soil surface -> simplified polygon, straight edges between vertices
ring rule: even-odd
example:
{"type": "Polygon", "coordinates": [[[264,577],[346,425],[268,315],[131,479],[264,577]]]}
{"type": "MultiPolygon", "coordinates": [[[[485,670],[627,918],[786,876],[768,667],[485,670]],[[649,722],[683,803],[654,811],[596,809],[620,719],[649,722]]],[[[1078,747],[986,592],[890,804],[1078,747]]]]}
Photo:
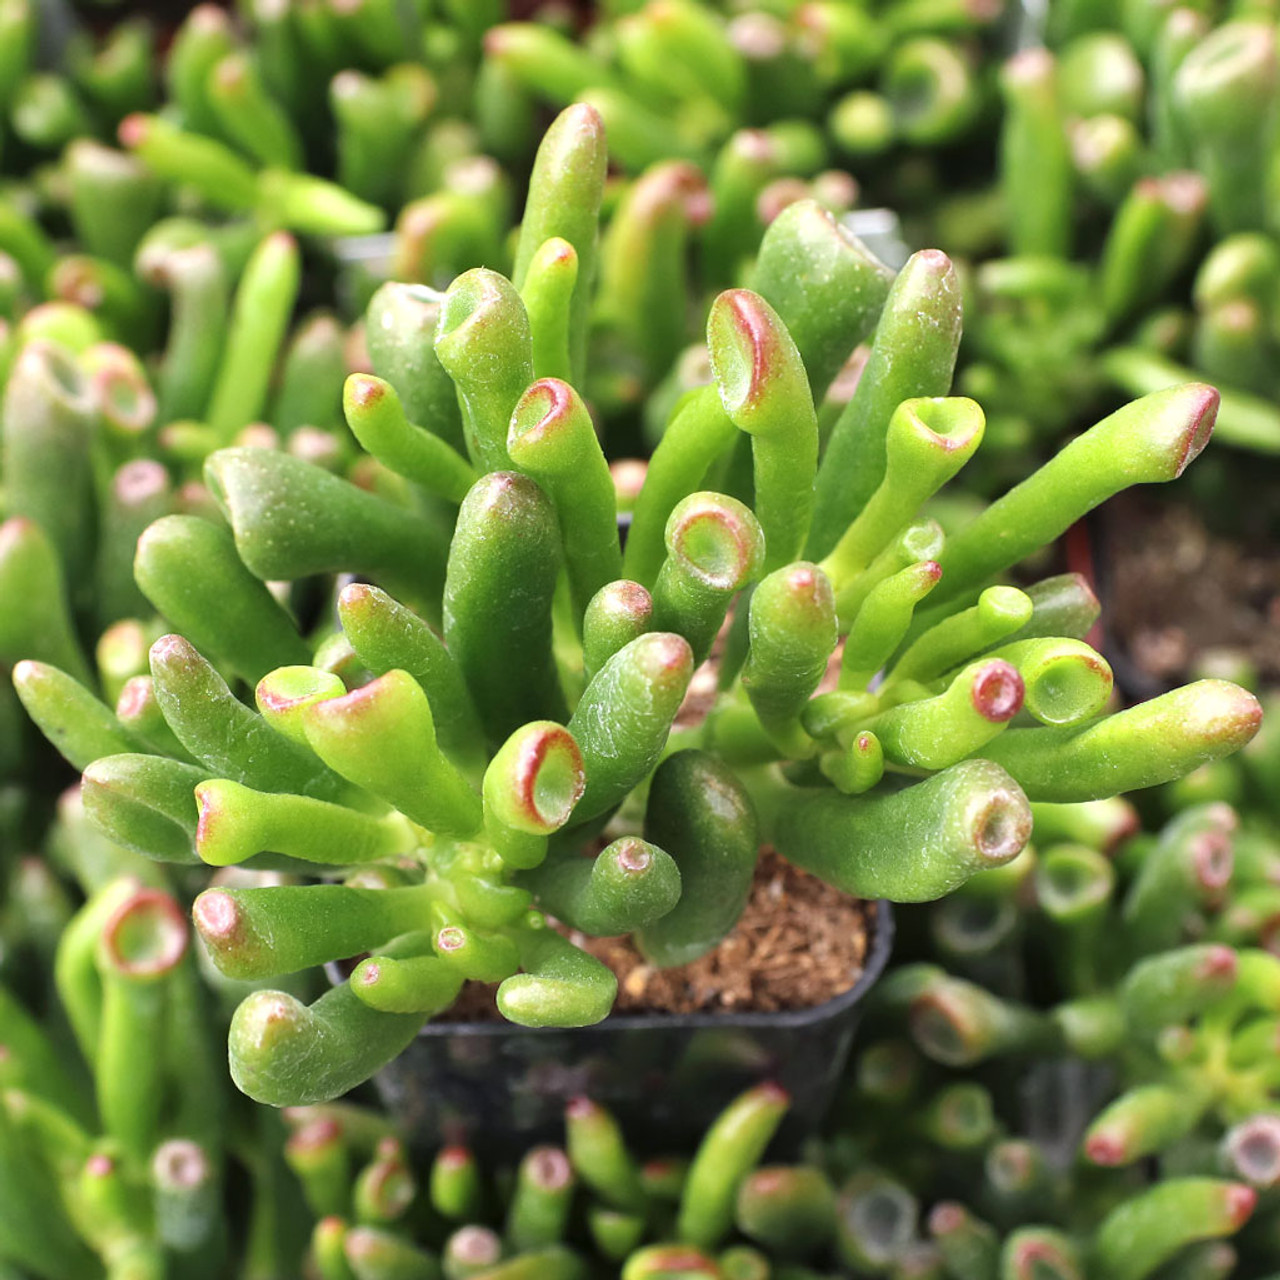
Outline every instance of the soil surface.
{"type": "MultiPolygon", "coordinates": [[[[661,970],[648,965],[627,938],[591,938],[565,929],[566,936],[613,968],[619,979],[616,1013],[772,1012],[813,1007],[848,990],[861,975],[874,927],[875,904],[853,899],[795,868],[767,848],[758,861],[752,893],[737,927],[717,948],[688,965],[661,970]]],[[[452,1009],[436,1021],[496,1021],[495,987],[470,982],[452,1009]]]]}
{"type": "MultiPolygon", "coordinates": [[[[1280,546],[1269,540],[1239,541],[1210,532],[1193,507],[1159,503],[1131,493],[1108,504],[1095,553],[1108,642],[1149,685],[1164,687],[1212,671],[1213,650],[1233,649],[1251,660],[1265,683],[1280,681],[1280,546]]],[[[1131,690],[1140,695],[1158,690],[1152,688],[1131,690]]]]}

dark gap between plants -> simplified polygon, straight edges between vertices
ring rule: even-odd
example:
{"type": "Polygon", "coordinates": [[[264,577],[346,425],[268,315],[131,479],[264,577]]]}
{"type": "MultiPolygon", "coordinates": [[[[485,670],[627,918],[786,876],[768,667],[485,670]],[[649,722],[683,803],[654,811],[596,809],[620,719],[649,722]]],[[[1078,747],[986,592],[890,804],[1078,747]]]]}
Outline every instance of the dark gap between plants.
{"type": "Polygon", "coordinates": [[[1149,697],[1191,677],[1207,652],[1225,647],[1248,658],[1266,684],[1280,678],[1280,548],[1262,537],[1230,537],[1209,528],[1202,515],[1186,504],[1154,501],[1134,493],[1113,498],[1095,527],[1096,559],[1104,574],[1098,584],[1118,678],[1132,696],[1149,697]]]}

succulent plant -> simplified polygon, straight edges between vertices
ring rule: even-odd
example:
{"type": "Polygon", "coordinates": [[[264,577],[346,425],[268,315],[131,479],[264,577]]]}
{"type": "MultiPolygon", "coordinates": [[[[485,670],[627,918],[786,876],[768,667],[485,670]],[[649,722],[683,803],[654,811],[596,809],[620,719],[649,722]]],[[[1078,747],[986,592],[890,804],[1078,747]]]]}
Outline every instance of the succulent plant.
{"type": "Polygon", "coordinates": [[[935,243],[974,260],[969,348],[957,384],[989,408],[999,441],[1015,458],[1035,441],[1049,442],[1074,429],[1081,415],[1116,394],[1142,395],[1203,376],[1220,388],[1219,439],[1239,449],[1270,455],[1280,450],[1280,420],[1275,411],[1271,275],[1275,258],[1274,223],[1266,198],[1275,116],[1277,45],[1273,29],[1240,13],[1216,24],[1205,14],[1148,12],[1106,32],[1074,16],[1049,24],[1049,43],[1023,48],[1003,66],[998,173],[994,189],[948,194],[923,215],[935,243]]]}
{"type": "Polygon", "coordinates": [[[1137,810],[1123,798],[1074,804],[1034,803],[1037,847],[902,923],[912,955],[876,989],[864,1044],[832,1127],[847,1132],[826,1152],[836,1177],[877,1167],[890,1185],[898,1223],[932,1203],[926,1226],[948,1275],[1043,1274],[1070,1276],[1270,1275],[1277,1258],[1273,1190],[1280,1175],[1274,1120],[1278,1084],[1272,1065],[1277,991],[1271,901],[1277,854],[1274,822],[1258,801],[1267,791],[1269,749],[1263,740],[1236,759],[1218,762],[1143,799],[1171,815],[1158,830],[1142,831],[1137,810]],[[900,1138],[905,1123],[934,1151],[930,1156],[900,1138]]]}
{"type": "Polygon", "coordinates": [[[168,890],[125,876],[106,878],[61,931],[51,969],[57,1002],[40,1018],[6,988],[0,986],[0,1040],[5,1048],[0,1120],[0,1259],[42,1279],[112,1276],[215,1275],[227,1264],[228,1235],[225,1204],[228,1090],[217,1065],[206,992],[197,972],[185,910],[168,890]]]}
{"type": "Polygon", "coordinates": [[[1256,5],[1211,17],[1158,4],[1063,3],[1025,19],[1006,62],[1006,6],[961,0],[725,5],[676,0],[602,2],[582,39],[556,5],[512,23],[495,1],[198,5],[160,63],[144,20],[72,39],[52,71],[30,0],[0,0],[0,107],[6,187],[0,210],[0,668],[0,944],[0,1272],[49,1278],[297,1274],[304,1264],[323,1280],[423,1277],[810,1280],[837,1273],[965,1279],[1268,1277],[1280,1263],[1278,750],[1242,666],[1121,711],[1093,630],[1100,609],[1086,581],[1049,570],[1045,548],[1120,488],[1175,479],[1209,440],[1276,453],[1275,30],[1256,5]],[[386,1117],[334,1100],[386,1064],[472,980],[496,985],[499,1012],[525,1027],[582,1027],[609,1015],[618,981],[575,937],[628,934],[649,966],[681,966],[718,945],[740,918],[763,844],[848,894],[904,902],[897,966],[877,990],[839,1114],[796,1164],[764,1163],[789,1099],[772,1083],[746,1092],[685,1152],[652,1161],[597,1101],[569,1104],[563,1146],[536,1146],[495,1173],[457,1143],[420,1168],[386,1117]],[[865,194],[899,206],[915,253],[895,276],[843,220],[865,194]],[[81,777],[40,842],[60,777],[33,748],[23,708],[81,777]],[[1116,391],[1136,396],[1027,475],[1026,453],[1075,430],[1116,391]],[[284,1118],[230,1095],[214,1044],[227,1023],[234,1081],[284,1118]],[[994,502],[948,501],[948,481],[985,494],[1019,481],[994,502]],[[1141,833],[1127,790],[1165,825],[1141,833]],[[350,257],[376,248],[395,283],[350,257]],[[538,111],[564,108],[539,147],[538,111]]]}
{"type": "MultiPolygon", "coordinates": [[[[313,462],[265,447],[220,448],[204,464],[216,514],[163,516],[138,538],[136,585],[176,633],[151,645],[148,675],[127,682],[114,712],[55,661],[20,661],[13,679],[26,708],[78,769],[88,817],[119,844],[171,862],[272,866],[320,883],[206,890],[193,915],[213,960],[227,975],[256,980],[366,953],[353,975],[308,1007],[282,991],[250,994],[231,1025],[232,1074],[251,1096],[278,1104],[336,1097],[393,1057],[469,978],[499,981],[498,1009],[524,1026],[583,1026],[608,1014],[617,980],[547,923],[546,914],[591,934],[630,933],[653,962],[687,961],[723,938],[743,906],[760,840],[849,893],[907,901],[934,898],[1020,852],[1031,830],[1031,800],[1084,801],[1166,781],[1244,744],[1258,727],[1257,700],[1232,684],[1210,680],[1109,716],[1110,668],[1084,641],[1097,606],[1079,579],[1054,578],[1021,591],[999,578],[1120,487],[1175,478],[1209,439],[1217,398],[1193,383],[1126,405],[948,537],[926,506],[982,442],[982,409],[946,394],[960,334],[959,292],[946,255],[922,251],[894,279],[817,205],[800,201],[770,226],[749,289],[720,293],[706,321],[711,381],[680,398],[653,455],[622,549],[612,479],[585,402],[554,370],[580,376],[590,276],[560,278],[561,260],[590,261],[605,155],[598,116],[575,106],[551,128],[535,166],[514,282],[486,268],[463,273],[441,296],[421,287],[386,286],[367,319],[375,374],[350,377],[343,401],[351,431],[369,451],[363,487],[313,462]],[[876,324],[859,387],[821,448],[813,398],[876,324]],[[704,722],[672,729],[695,670],[733,612],[715,667],[720,692],[704,722]],[[333,582],[335,617],[304,636],[289,599],[268,585],[333,582]]],[[[25,348],[9,386],[5,448],[46,467],[82,376],[74,358],[37,344],[25,348]]],[[[247,368],[261,370],[261,306],[235,332],[247,368]]],[[[227,398],[261,384],[223,360],[227,398]]],[[[245,400],[215,434],[253,416],[245,400]]],[[[19,524],[10,541],[41,537],[19,524]]]]}

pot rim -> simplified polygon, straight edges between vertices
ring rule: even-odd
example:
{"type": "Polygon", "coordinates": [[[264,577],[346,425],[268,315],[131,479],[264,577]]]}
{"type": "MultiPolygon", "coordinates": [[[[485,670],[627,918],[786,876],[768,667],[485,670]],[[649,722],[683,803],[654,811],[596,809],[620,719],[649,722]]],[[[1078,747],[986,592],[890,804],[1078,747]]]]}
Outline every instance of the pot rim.
{"type": "Polygon", "coordinates": [[[845,991],[821,1003],[802,1009],[767,1011],[619,1014],[612,1013],[600,1022],[579,1028],[548,1027],[530,1028],[502,1019],[480,1022],[426,1022],[417,1036],[431,1038],[489,1038],[517,1035],[551,1035],[582,1032],[680,1031],[710,1027],[737,1028],[802,1028],[840,1016],[859,1001],[881,976],[891,955],[895,932],[895,923],[891,905],[887,899],[871,901],[875,908],[869,948],[861,971],[854,984],[845,991]]]}

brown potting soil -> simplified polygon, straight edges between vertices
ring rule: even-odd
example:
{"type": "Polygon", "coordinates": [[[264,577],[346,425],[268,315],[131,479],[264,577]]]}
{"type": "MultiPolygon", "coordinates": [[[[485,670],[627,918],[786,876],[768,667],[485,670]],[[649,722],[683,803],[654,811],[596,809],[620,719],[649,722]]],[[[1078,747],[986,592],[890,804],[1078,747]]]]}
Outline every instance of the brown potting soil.
{"type": "MultiPolygon", "coordinates": [[[[814,1007],[850,989],[861,974],[874,926],[875,904],[849,898],[766,849],[758,861],[751,896],[737,927],[717,948],[688,965],[663,970],[649,966],[627,937],[593,938],[565,929],[566,936],[611,967],[619,977],[616,1014],[721,1012],[773,1012],[814,1007]]],[[[499,1019],[494,1000],[495,986],[469,982],[451,1010],[436,1021],[483,1021],[499,1019]]]]}
{"type": "Polygon", "coordinates": [[[1110,503],[1106,513],[1104,545],[1098,551],[1105,559],[1104,620],[1114,644],[1140,669],[1155,680],[1170,683],[1186,679],[1206,653],[1216,648],[1235,649],[1249,657],[1265,681],[1280,679],[1280,548],[1262,543],[1246,544],[1211,533],[1195,510],[1186,505],[1156,503],[1132,493],[1110,503]]]}

